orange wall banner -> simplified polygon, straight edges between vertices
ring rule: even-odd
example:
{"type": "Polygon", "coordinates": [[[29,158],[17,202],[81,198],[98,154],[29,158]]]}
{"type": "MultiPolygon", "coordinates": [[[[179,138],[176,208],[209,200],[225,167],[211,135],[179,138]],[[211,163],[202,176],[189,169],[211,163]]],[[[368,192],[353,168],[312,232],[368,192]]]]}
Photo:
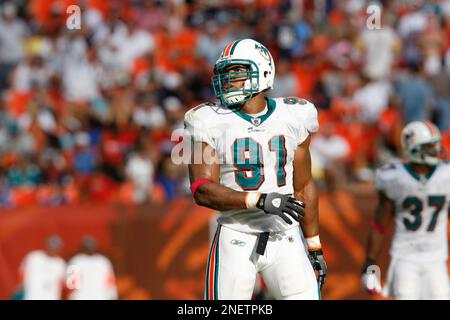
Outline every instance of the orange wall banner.
{"type": "MultiPolygon", "coordinates": [[[[162,206],[153,205],[135,206],[87,204],[49,208],[35,206],[23,209],[3,210],[0,214],[0,299],[9,299],[12,295],[18,279],[17,272],[20,262],[29,251],[42,248],[46,237],[52,234],[59,234],[64,242],[63,258],[67,259],[78,250],[81,238],[88,234],[97,238],[100,248],[112,260],[116,273],[120,299],[202,299],[206,264],[209,248],[209,225],[213,211],[198,206],[189,198],[183,198],[162,206]]],[[[369,299],[370,297],[361,290],[360,275],[364,259],[367,236],[377,199],[373,194],[355,196],[349,193],[337,192],[332,194],[322,194],[319,201],[321,229],[321,238],[329,272],[322,294],[322,299],[369,299]]],[[[388,263],[388,252],[390,239],[387,240],[379,263],[384,279],[388,263]]]]}

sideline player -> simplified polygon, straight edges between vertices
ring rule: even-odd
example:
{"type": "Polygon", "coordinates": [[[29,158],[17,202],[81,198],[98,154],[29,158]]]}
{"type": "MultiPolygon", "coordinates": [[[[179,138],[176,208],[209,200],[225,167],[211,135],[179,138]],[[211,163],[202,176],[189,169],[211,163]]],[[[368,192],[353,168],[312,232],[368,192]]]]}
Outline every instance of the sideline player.
{"type": "Polygon", "coordinates": [[[311,163],[309,150],[310,134],[318,130],[317,112],[313,104],[305,100],[292,97],[271,99],[265,97],[265,92],[273,87],[275,67],[271,54],[263,45],[251,39],[235,40],[225,48],[215,65],[212,84],[219,103],[206,103],[189,110],[185,116],[185,140],[192,151],[189,169],[192,193],[197,204],[220,211],[217,230],[212,244],[207,265],[205,299],[251,299],[257,273],[261,273],[270,292],[277,299],[317,299],[327,272],[319,237],[318,196],[311,174],[311,163]],[[309,254],[305,251],[302,230],[306,238],[309,254]],[[315,269],[318,275],[319,286],[315,274],[315,269]]]}
{"type": "Polygon", "coordinates": [[[90,236],[85,236],[82,240],[82,251],[70,259],[68,263],[67,274],[77,282],[67,297],[71,300],[114,300],[118,298],[114,272],[112,264],[108,258],[98,252],[97,241],[90,236]]]}
{"type": "Polygon", "coordinates": [[[379,193],[379,200],[367,247],[367,256],[362,279],[364,288],[372,293],[381,293],[381,284],[373,266],[381,251],[386,228],[395,220],[395,230],[390,251],[391,259],[384,294],[399,299],[450,299],[449,290],[449,280],[447,267],[448,247],[447,225],[450,195],[450,165],[439,159],[442,152],[440,132],[436,126],[426,121],[415,121],[407,125],[402,131],[401,138],[403,151],[408,161],[388,164],[378,170],[376,174],[375,186],[379,193]]]}
{"type": "Polygon", "coordinates": [[[62,240],[55,235],[48,238],[46,242],[45,250],[36,250],[28,253],[24,258],[20,266],[19,274],[20,278],[20,285],[23,290],[25,300],[61,300],[64,287],[65,270],[66,262],[59,256],[63,245],[62,240]]]}

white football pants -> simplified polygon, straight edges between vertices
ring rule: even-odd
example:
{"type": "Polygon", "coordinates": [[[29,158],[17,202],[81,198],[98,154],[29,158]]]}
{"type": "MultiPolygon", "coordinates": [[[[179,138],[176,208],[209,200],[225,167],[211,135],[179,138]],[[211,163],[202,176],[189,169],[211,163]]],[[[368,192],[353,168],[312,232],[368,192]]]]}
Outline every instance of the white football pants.
{"type": "Polygon", "coordinates": [[[394,296],[397,300],[417,300],[421,299],[428,300],[450,300],[450,294],[448,270],[446,261],[430,262],[415,262],[393,258],[390,264],[388,274],[388,290],[385,294],[394,296]]]}
{"type": "Polygon", "coordinates": [[[257,273],[260,272],[265,281],[269,291],[276,299],[294,299],[315,300],[320,299],[316,277],[307,255],[299,228],[295,227],[286,231],[270,233],[264,255],[259,255],[256,250],[259,235],[240,232],[224,226],[219,225],[211,246],[206,273],[205,299],[212,300],[234,300],[238,299],[247,300],[251,299],[255,283],[257,273]]]}

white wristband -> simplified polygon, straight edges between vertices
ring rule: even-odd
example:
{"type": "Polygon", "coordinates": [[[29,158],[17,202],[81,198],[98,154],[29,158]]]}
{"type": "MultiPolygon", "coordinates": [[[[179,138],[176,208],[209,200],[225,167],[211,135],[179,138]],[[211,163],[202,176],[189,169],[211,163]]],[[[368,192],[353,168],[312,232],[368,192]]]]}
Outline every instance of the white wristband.
{"type": "Polygon", "coordinates": [[[247,192],[246,199],[245,198],[246,207],[249,208],[255,208],[258,201],[261,195],[261,193],[257,192],[247,192]]]}
{"type": "Polygon", "coordinates": [[[320,249],[321,249],[322,246],[321,245],[319,235],[317,235],[312,237],[306,238],[306,240],[308,247],[309,250],[320,249]]]}

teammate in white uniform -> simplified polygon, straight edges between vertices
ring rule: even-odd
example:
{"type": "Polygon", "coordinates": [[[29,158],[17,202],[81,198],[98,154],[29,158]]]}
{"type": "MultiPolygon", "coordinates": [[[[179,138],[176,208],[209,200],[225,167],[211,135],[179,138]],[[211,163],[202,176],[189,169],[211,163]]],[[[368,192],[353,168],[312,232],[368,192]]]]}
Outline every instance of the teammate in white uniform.
{"type": "Polygon", "coordinates": [[[270,53],[262,44],[250,39],[235,40],[225,48],[215,65],[212,84],[219,103],[205,103],[187,112],[185,116],[185,140],[192,151],[189,169],[192,192],[197,204],[220,211],[219,224],[211,248],[207,267],[205,299],[250,299],[255,285],[256,274],[260,272],[273,296],[278,299],[319,299],[320,293],[314,271],[318,272],[318,278],[321,288],[326,274],[326,265],[324,261],[319,238],[318,209],[318,198],[316,188],[311,176],[311,168],[309,148],[311,134],[318,130],[317,112],[313,104],[305,100],[292,97],[267,99],[264,92],[272,88],[275,74],[274,62],[270,53]],[[305,248],[303,236],[298,221],[302,215],[301,224],[309,251],[309,257],[305,248]]]}
{"type": "Polygon", "coordinates": [[[62,246],[62,242],[58,236],[52,236],[47,241],[46,246],[46,250],[36,250],[27,254],[21,263],[19,272],[25,300],[60,300],[62,296],[62,292],[64,284],[65,272],[65,261],[59,256],[59,252],[62,246]]]}
{"type": "Polygon", "coordinates": [[[402,130],[402,146],[408,162],[390,163],[379,169],[376,174],[375,186],[379,193],[379,203],[369,237],[366,262],[363,272],[363,284],[369,292],[381,292],[379,277],[372,272],[377,269],[372,268],[381,250],[385,230],[395,219],[395,230],[390,251],[391,259],[384,294],[400,299],[450,299],[449,290],[449,280],[447,267],[448,249],[448,236],[447,229],[450,195],[450,165],[446,162],[439,160],[441,150],[441,137],[437,127],[426,121],[417,121],[409,124],[402,130]]]}
{"type": "Polygon", "coordinates": [[[103,255],[97,252],[97,245],[95,240],[90,237],[85,237],[82,242],[82,252],[72,257],[68,263],[67,275],[72,279],[73,288],[69,295],[69,300],[114,300],[118,298],[113,267],[109,259],[103,255]]]}

